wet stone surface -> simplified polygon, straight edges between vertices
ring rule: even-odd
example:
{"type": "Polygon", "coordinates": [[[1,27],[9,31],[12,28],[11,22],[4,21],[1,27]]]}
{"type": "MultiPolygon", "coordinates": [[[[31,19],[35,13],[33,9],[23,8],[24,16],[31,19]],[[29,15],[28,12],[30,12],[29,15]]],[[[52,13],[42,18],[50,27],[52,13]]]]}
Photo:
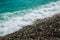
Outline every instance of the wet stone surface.
{"type": "Polygon", "coordinates": [[[33,25],[28,25],[25,27],[14,33],[7,35],[3,37],[0,37],[0,40],[60,40],[60,14],[56,14],[58,15],[54,15],[53,17],[49,17],[44,19],[40,19],[42,20],[38,19],[36,20],[33,25]]]}

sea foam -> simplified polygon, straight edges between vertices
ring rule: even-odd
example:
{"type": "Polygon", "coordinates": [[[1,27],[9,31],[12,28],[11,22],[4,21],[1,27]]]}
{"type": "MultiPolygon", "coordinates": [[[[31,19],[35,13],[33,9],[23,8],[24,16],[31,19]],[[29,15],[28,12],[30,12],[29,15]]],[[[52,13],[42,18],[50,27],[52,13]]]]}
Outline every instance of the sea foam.
{"type": "Polygon", "coordinates": [[[13,12],[8,12],[0,14],[0,16],[2,19],[0,21],[0,36],[4,36],[8,34],[10,34],[14,32],[19,30],[19,29],[23,28],[23,26],[29,25],[33,24],[33,21],[37,19],[42,19],[47,17],[51,17],[53,15],[57,13],[60,13],[60,1],[55,1],[57,2],[51,2],[47,4],[43,5],[33,9],[29,9],[21,11],[22,10],[13,12]]]}

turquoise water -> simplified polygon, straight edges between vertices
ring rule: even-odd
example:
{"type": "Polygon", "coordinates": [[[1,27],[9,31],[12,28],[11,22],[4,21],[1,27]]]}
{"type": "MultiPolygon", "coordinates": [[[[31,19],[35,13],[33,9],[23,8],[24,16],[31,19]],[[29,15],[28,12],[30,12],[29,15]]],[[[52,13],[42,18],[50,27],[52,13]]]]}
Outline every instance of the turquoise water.
{"type": "Polygon", "coordinates": [[[58,0],[0,0],[0,36],[4,36],[8,34],[10,34],[17,31],[27,25],[33,24],[31,23],[37,19],[41,19],[52,16],[53,15],[56,13],[60,13],[60,1],[58,0]],[[25,9],[26,9],[26,10],[25,11],[25,9]]]}
{"type": "Polygon", "coordinates": [[[29,9],[30,8],[34,8],[43,4],[44,4],[55,1],[57,0],[0,0],[0,14],[4,12],[11,12],[19,10],[29,9]]]}

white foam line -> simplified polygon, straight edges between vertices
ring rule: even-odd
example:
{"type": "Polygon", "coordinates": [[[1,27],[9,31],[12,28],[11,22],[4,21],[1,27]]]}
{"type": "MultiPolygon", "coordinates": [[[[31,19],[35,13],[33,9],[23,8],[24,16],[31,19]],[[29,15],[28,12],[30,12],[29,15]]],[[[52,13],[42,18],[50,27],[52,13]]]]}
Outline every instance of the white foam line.
{"type": "Polygon", "coordinates": [[[55,1],[57,2],[52,2],[48,4],[40,6],[34,9],[25,10],[21,11],[20,9],[20,11],[12,12],[13,13],[8,12],[4,14],[2,14],[2,17],[5,19],[1,22],[0,23],[0,27],[3,27],[1,28],[0,29],[0,36],[4,36],[8,34],[12,33],[19,30],[20,29],[24,27],[22,26],[31,25],[33,23],[31,22],[37,19],[38,19],[42,18],[40,19],[44,18],[49,17],[57,13],[60,13],[60,1],[55,1]],[[9,19],[7,21],[3,21],[6,19],[9,19]],[[21,15],[22,15],[22,16],[21,17],[21,15]]]}

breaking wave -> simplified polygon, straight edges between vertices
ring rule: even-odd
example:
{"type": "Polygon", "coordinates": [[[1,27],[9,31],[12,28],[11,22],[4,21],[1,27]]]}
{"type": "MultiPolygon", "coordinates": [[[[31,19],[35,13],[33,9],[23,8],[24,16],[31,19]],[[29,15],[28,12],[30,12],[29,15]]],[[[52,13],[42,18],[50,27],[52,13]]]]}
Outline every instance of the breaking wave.
{"type": "Polygon", "coordinates": [[[21,11],[20,9],[20,11],[12,12],[8,12],[0,14],[0,36],[3,36],[14,32],[19,30],[20,29],[24,27],[22,26],[30,25],[34,22],[31,22],[37,19],[40,19],[52,16],[53,15],[60,12],[60,1],[55,1],[57,2],[51,2],[45,5],[43,5],[33,9],[29,9],[21,11]]]}

